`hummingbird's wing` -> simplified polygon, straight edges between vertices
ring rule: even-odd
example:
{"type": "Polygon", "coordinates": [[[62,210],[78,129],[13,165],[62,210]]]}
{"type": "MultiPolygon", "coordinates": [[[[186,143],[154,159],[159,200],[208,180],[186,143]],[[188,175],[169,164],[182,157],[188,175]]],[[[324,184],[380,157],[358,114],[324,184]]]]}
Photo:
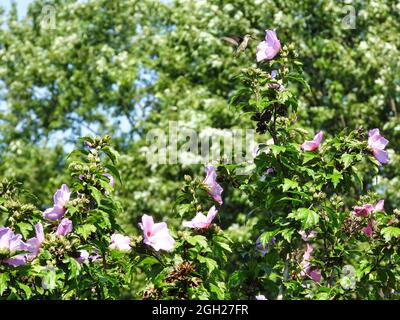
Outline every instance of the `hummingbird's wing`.
{"type": "Polygon", "coordinates": [[[222,37],[223,40],[233,45],[238,46],[239,46],[242,41],[243,41],[243,37],[239,36],[231,36],[227,37],[222,37]]]}

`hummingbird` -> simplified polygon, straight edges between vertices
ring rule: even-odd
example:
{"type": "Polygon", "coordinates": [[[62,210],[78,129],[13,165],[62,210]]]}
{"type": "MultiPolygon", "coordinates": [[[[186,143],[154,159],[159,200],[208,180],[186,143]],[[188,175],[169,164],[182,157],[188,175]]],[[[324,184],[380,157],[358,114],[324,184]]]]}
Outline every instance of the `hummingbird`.
{"type": "Polygon", "coordinates": [[[227,42],[237,47],[235,52],[235,56],[237,57],[243,52],[244,52],[248,45],[249,40],[253,38],[252,35],[248,34],[243,35],[245,36],[235,36],[223,37],[222,39],[227,42]]]}

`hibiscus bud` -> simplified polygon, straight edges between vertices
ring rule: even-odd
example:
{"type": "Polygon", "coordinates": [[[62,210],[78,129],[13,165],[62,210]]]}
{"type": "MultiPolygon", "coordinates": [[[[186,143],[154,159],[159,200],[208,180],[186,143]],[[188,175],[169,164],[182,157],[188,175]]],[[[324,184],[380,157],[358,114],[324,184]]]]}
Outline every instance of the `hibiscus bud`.
{"type": "Polygon", "coordinates": [[[192,179],[190,175],[184,175],[184,179],[186,182],[190,182],[192,179]]]}

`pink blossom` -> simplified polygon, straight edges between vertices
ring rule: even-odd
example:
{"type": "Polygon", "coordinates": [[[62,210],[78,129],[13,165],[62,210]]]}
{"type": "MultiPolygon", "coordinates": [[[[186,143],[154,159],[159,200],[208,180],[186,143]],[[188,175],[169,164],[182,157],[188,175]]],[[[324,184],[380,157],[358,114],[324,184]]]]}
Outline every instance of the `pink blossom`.
{"type": "Polygon", "coordinates": [[[353,212],[356,216],[365,217],[369,216],[372,213],[376,211],[384,212],[384,200],[379,200],[375,205],[367,204],[365,204],[361,206],[355,206],[353,210],[353,212]]]}
{"type": "Polygon", "coordinates": [[[130,244],[131,241],[129,237],[121,234],[114,233],[111,237],[111,239],[109,247],[110,249],[114,249],[122,251],[128,251],[131,249],[130,244]]]}
{"type": "Polygon", "coordinates": [[[35,226],[36,237],[28,239],[27,241],[28,249],[29,253],[26,255],[27,261],[31,261],[35,258],[36,258],[39,253],[40,248],[44,240],[44,233],[42,224],[39,221],[35,226]]]}
{"type": "Polygon", "coordinates": [[[60,236],[64,236],[71,232],[72,232],[72,221],[67,218],[63,218],[65,219],[62,219],[57,229],[56,234],[56,235],[60,236]]]}
{"type": "Polygon", "coordinates": [[[214,206],[209,209],[207,216],[200,212],[196,214],[196,216],[190,221],[183,221],[183,226],[185,227],[197,229],[207,229],[210,225],[217,214],[218,212],[215,207],[216,206],[214,206]]]}
{"type": "Polygon", "coordinates": [[[372,151],[373,154],[380,164],[385,164],[389,162],[388,152],[384,150],[389,141],[382,136],[380,134],[379,129],[376,128],[369,131],[368,145],[372,151]]]}
{"type": "Polygon", "coordinates": [[[383,200],[379,200],[374,207],[374,211],[384,212],[384,200],[382,199],[383,200]]]}
{"type": "Polygon", "coordinates": [[[60,207],[65,207],[70,199],[71,192],[66,184],[63,184],[60,189],[57,190],[53,197],[54,205],[60,207]]]}
{"type": "Polygon", "coordinates": [[[0,229],[0,250],[3,251],[5,250],[9,252],[10,258],[1,261],[11,266],[15,267],[26,264],[26,258],[25,254],[21,254],[13,255],[16,251],[28,251],[28,245],[22,241],[22,236],[18,234],[14,234],[14,232],[10,228],[2,227],[0,229]]]}
{"type": "Polygon", "coordinates": [[[362,206],[355,206],[353,211],[355,215],[360,216],[366,217],[374,210],[374,206],[370,204],[365,204],[362,206]]]}
{"type": "Polygon", "coordinates": [[[370,221],[369,219],[368,225],[364,228],[362,230],[366,236],[367,235],[368,237],[372,237],[373,233],[373,225],[374,221],[371,219],[370,221]]]}
{"type": "Polygon", "coordinates": [[[213,165],[207,165],[206,168],[206,177],[203,182],[203,183],[206,187],[209,194],[215,201],[221,205],[223,203],[221,195],[223,191],[223,188],[216,182],[217,174],[215,168],[213,165]]]}
{"type": "Polygon", "coordinates": [[[323,139],[323,132],[321,131],[315,135],[313,140],[309,141],[305,141],[301,146],[301,148],[305,151],[313,151],[317,150],[321,143],[323,139]]]}
{"type": "Polygon", "coordinates": [[[165,222],[158,223],[154,223],[153,217],[145,214],[142,217],[142,223],[139,223],[140,228],[143,230],[144,236],[144,243],[152,247],[157,251],[162,250],[170,251],[174,248],[175,241],[172,237],[165,222]]]}
{"type": "Polygon", "coordinates": [[[256,59],[257,61],[258,62],[266,60],[270,60],[274,58],[279,52],[281,49],[281,45],[279,39],[277,38],[276,31],[274,30],[266,30],[266,32],[265,41],[260,42],[257,47],[256,59]]]}
{"type": "Polygon", "coordinates": [[[54,206],[51,208],[46,209],[43,213],[44,217],[50,220],[58,220],[62,218],[65,214],[67,210],[65,207],[70,199],[71,192],[66,184],[63,184],[60,189],[57,190],[53,197],[54,206]]]}

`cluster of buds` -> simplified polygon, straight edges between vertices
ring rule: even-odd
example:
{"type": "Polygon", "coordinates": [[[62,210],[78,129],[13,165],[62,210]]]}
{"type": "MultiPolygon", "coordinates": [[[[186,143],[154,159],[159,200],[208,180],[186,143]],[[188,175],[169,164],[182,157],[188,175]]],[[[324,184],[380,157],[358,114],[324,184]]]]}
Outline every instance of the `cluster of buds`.
{"type": "Polygon", "coordinates": [[[143,236],[139,235],[140,236],[133,236],[129,238],[131,239],[130,246],[133,248],[141,245],[143,241],[143,236]]]}
{"type": "Polygon", "coordinates": [[[61,262],[65,256],[77,256],[77,252],[78,252],[77,248],[79,244],[79,240],[75,238],[76,239],[69,239],[66,237],[60,237],[53,234],[49,234],[46,238],[42,245],[44,249],[47,249],[56,260],[56,262],[61,262]]]}
{"type": "Polygon", "coordinates": [[[69,203],[72,207],[82,206],[86,206],[86,205],[90,204],[90,200],[87,198],[85,194],[80,194],[77,198],[70,200],[69,203]]]}
{"type": "Polygon", "coordinates": [[[90,137],[86,137],[84,141],[84,146],[90,150],[99,150],[104,147],[108,145],[111,139],[111,136],[107,135],[103,136],[105,137],[96,136],[95,138],[90,137]]]}
{"type": "Polygon", "coordinates": [[[27,218],[35,216],[40,216],[41,213],[34,205],[30,204],[22,204],[19,202],[12,199],[5,201],[2,206],[8,213],[8,218],[7,223],[12,227],[19,222],[22,221],[27,218]]]}

